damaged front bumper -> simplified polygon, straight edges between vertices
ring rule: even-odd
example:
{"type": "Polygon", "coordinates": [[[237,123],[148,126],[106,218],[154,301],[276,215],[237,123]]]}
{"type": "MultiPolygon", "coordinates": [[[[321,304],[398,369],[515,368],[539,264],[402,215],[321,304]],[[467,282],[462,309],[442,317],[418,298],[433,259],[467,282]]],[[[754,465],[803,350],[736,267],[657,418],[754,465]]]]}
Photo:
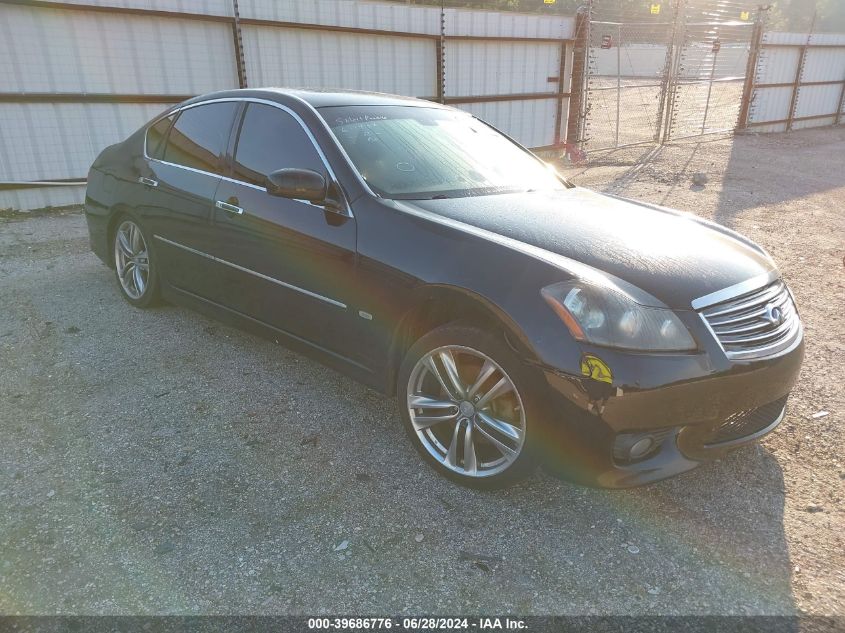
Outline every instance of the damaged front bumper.
{"type": "Polygon", "coordinates": [[[546,400],[546,430],[550,435],[545,445],[550,469],[578,482],[612,488],[632,487],[657,481],[693,469],[705,461],[721,457],[734,448],[756,441],[776,428],[784,416],[787,397],[797,379],[804,353],[803,339],[799,338],[791,348],[774,357],[752,361],[731,361],[716,354],[634,354],[604,349],[585,349],[580,376],[548,368],[544,369],[548,396],[546,400]],[[597,371],[596,362],[604,368],[597,371]]]}

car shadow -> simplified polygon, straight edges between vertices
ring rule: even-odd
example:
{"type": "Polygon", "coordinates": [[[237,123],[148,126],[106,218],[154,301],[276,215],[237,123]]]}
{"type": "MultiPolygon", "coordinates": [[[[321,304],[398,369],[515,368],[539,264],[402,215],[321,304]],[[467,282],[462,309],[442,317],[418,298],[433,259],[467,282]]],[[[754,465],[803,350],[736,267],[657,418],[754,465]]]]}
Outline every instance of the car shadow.
{"type": "Polygon", "coordinates": [[[562,489],[561,505],[575,498],[588,499],[579,529],[590,536],[595,548],[614,553],[621,562],[617,567],[620,583],[644,583],[649,612],[674,614],[796,615],[791,586],[792,567],[784,531],[785,490],[782,470],[775,457],[759,444],[736,450],[724,458],[674,478],[639,488],[623,490],[580,489],[570,485],[562,489]],[[593,528],[608,514],[615,516],[618,527],[609,531],[593,528]]]}

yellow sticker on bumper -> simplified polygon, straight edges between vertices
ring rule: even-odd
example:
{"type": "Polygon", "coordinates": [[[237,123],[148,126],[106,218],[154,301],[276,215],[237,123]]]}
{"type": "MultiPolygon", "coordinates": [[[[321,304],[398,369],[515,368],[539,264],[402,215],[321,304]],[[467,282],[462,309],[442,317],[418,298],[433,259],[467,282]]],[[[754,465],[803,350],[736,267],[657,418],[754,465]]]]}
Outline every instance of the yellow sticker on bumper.
{"type": "Polygon", "coordinates": [[[612,384],[613,378],[612,372],[606,363],[597,357],[590,355],[583,355],[581,361],[581,371],[582,375],[586,376],[598,381],[612,384]]]}

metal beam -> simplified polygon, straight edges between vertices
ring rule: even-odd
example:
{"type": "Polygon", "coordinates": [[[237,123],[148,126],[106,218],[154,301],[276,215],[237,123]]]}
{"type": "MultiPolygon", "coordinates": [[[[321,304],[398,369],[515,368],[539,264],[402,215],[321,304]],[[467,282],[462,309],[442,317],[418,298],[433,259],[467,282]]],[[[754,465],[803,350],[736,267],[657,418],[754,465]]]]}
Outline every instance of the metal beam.
{"type": "Polygon", "coordinates": [[[561,142],[561,133],[563,113],[563,104],[564,98],[568,98],[565,87],[566,81],[565,73],[566,67],[567,46],[566,42],[561,42],[559,50],[560,55],[558,81],[558,93],[556,107],[554,141],[554,146],[559,146],[561,142]]]}
{"type": "Polygon", "coordinates": [[[797,122],[830,118],[836,118],[838,113],[831,113],[829,114],[814,115],[799,117],[794,117],[790,119],[784,119],[769,121],[759,121],[748,123],[748,127],[753,127],[769,125],[787,124],[797,122]]]}
{"type": "Polygon", "coordinates": [[[761,6],[756,15],[749,56],[747,62],[740,111],[737,123],[737,129],[741,130],[746,128],[750,114],[750,109],[756,86],[756,77],[762,46],[762,41],[764,33],[765,17],[764,9],[761,6]]]}
{"type": "Polygon", "coordinates": [[[197,95],[142,94],[83,93],[0,93],[0,103],[112,103],[135,104],[162,103],[168,104],[182,102],[197,95]]]}
{"type": "Polygon", "coordinates": [[[787,121],[787,131],[791,131],[792,127],[792,123],[795,118],[801,83],[801,78],[803,74],[806,59],[807,45],[801,47],[795,76],[787,121]]]}
{"type": "Polygon", "coordinates": [[[444,97],[444,103],[449,104],[457,104],[480,103],[511,101],[536,100],[566,98],[571,97],[570,93],[562,92],[549,92],[547,93],[522,93],[506,94],[484,95],[473,95],[449,97],[444,97]]]}

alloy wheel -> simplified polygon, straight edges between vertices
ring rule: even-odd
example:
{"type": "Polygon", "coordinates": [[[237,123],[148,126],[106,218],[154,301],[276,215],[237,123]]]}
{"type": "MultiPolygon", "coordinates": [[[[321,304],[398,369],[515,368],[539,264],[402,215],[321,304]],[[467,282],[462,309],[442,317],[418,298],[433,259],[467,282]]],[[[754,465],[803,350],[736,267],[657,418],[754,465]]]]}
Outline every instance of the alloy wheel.
{"type": "Polygon", "coordinates": [[[140,229],[132,220],[125,220],[119,226],[115,235],[115,263],[118,277],[120,284],[127,296],[134,300],[140,299],[146,291],[149,283],[149,258],[147,245],[140,229]]]}
{"type": "Polygon", "coordinates": [[[445,467],[459,474],[474,478],[487,477],[505,471],[517,460],[524,446],[526,428],[523,402],[513,381],[499,364],[480,351],[464,346],[449,345],[432,350],[418,360],[410,376],[407,391],[407,404],[413,429],[425,449],[445,467]]]}

